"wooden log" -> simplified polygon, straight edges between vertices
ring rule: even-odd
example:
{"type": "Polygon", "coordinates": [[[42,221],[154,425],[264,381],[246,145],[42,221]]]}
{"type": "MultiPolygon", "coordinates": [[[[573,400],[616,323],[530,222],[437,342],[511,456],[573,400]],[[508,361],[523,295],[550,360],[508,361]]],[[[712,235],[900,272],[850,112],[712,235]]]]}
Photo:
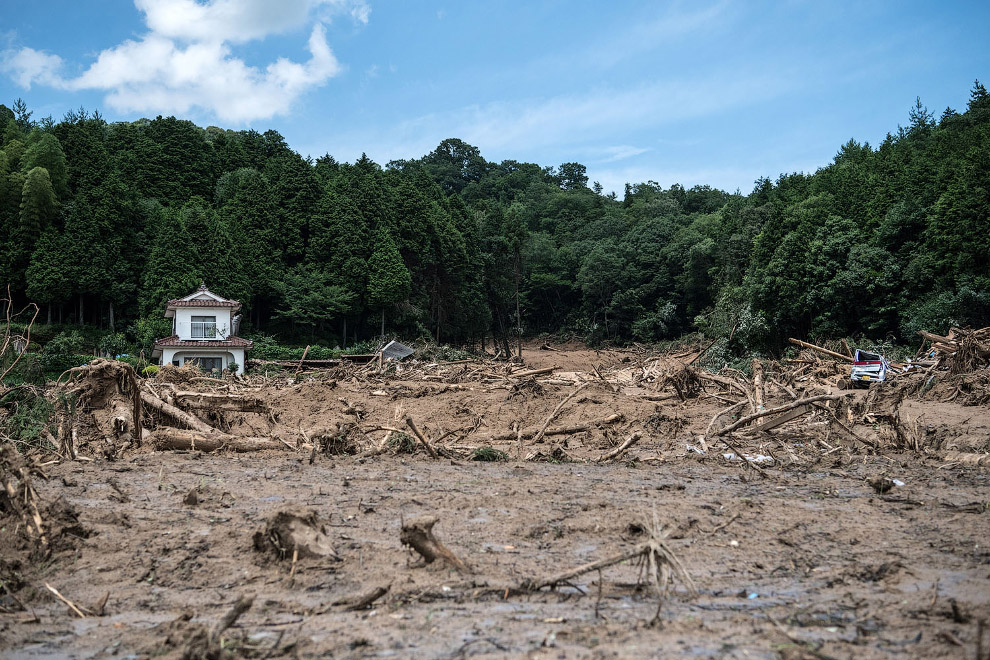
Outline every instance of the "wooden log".
{"type": "Polygon", "coordinates": [[[699,379],[721,384],[730,389],[734,389],[746,396],[748,400],[752,400],[752,394],[741,383],[726,377],[709,373],[699,369],[694,372],[699,379]]]}
{"type": "Polygon", "coordinates": [[[816,351],[823,354],[848,362],[853,362],[855,358],[838,353],[816,345],[793,338],[788,338],[789,342],[798,346],[816,351]]]}
{"type": "Polygon", "coordinates": [[[146,389],[142,389],[140,395],[141,401],[148,407],[158,412],[168,416],[187,427],[193,430],[206,434],[215,432],[215,429],[199,419],[163,401],[146,389]]]}
{"type": "Polygon", "coordinates": [[[760,411],[746,416],[727,426],[714,432],[716,436],[721,436],[731,432],[757,419],[770,415],[786,412],[795,408],[816,402],[837,400],[853,393],[845,393],[834,395],[818,395],[804,398],[776,408],[760,411]]]}
{"type": "MultiPolygon", "coordinates": [[[[132,437],[141,435],[138,433],[132,433],[137,427],[133,427],[133,405],[131,401],[124,401],[119,399],[112,402],[111,407],[111,414],[109,418],[111,429],[103,429],[105,435],[119,440],[123,436],[127,435],[132,437]]],[[[136,438],[138,445],[140,442],[140,436],[136,438]]]]}
{"type": "Polygon", "coordinates": [[[538,443],[540,442],[550,424],[562,410],[574,397],[588,386],[588,382],[577,387],[560,402],[546,419],[537,433],[534,437],[533,442],[538,443]]]}
{"type": "Polygon", "coordinates": [[[298,375],[302,368],[311,346],[307,345],[304,350],[302,356],[294,373],[294,377],[298,377],[298,375]]]}
{"type": "Polygon", "coordinates": [[[557,368],[554,366],[544,368],[522,371],[508,374],[508,377],[514,379],[523,378],[545,374],[554,372],[553,371],[557,368]]]}
{"type": "Polygon", "coordinates": [[[344,611],[357,611],[367,609],[377,600],[389,592],[390,584],[385,586],[377,586],[364,593],[342,599],[334,602],[333,605],[338,606],[344,606],[344,611]]]}
{"type": "Polygon", "coordinates": [[[179,405],[186,408],[203,409],[218,409],[241,412],[254,412],[265,413],[269,411],[268,406],[258,398],[247,397],[231,394],[205,393],[180,391],[174,394],[179,405]]]}
{"type": "Polygon", "coordinates": [[[615,459],[623,454],[637,442],[642,438],[641,433],[637,432],[630,436],[618,447],[604,454],[597,459],[597,462],[603,462],[615,459]]]}
{"type": "Polygon", "coordinates": [[[405,420],[406,424],[413,432],[422,445],[426,448],[431,457],[435,459],[439,458],[438,454],[419,430],[412,418],[413,417],[406,415],[405,420]]]}
{"type": "Polygon", "coordinates": [[[759,359],[754,358],[751,364],[753,375],[752,381],[753,387],[753,398],[756,410],[761,410],[765,408],[765,395],[764,372],[763,366],[759,359]]]}
{"type": "Polygon", "coordinates": [[[954,344],[956,343],[954,339],[921,330],[917,331],[918,335],[935,343],[954,344]]]}
{"type": "MultiPolygon", "coordinates": [[[[222,633],[233,625],[239,617],[252,607],[255,598],[255,594],[246,594],[240,596],[236,602],[209,632],[207,642],[208,652],[201,655],[186,652],[182,657],[220,657],[223,653],[221,638],[222,633]]],[[[195,640],[191,640],[190,645],[195,644],[195,640]]]]}
{"type": "MultiPolygon", "coordinates": [[[[567,435],[590,430],[598,426],[612,424],[622,420],[624,418],[622,414],[615,413],[601,420],[585,423],[573,425],[549,428],[544,431],[544,436],[567,435]]],[[[514,431],[494,435],[487,439],[487,442],[508,441],[522,439],[529,439],[535,436],[539,432],[538,428],[534,427],[518,432],[514,431]]]]}
{"type": "Polygon", "coordinates": [[[195,450],[207,452],[215,451],[219,449],[228,449],[238,452],[250,452],[268,450],[284,450],[287,446],[280,441],[266,438],[248,437],[239,437],[217,432],[206,434],[192,431],[168,428],[159,428],[150,434],[149,439],[153,448],[157,450],[195,450]]]}
{"type": "Polygon", "coordinates": [[[643,555],[647,552],[650,546],[643,544],[630,551],[627,551],[596,561],[541,579],[525,580],[518,589],[525,592],[535,591],[545,587],[568,581],[583,574],[630,560],[643,555]]]}
{"type": "Polygon", "coordinates": [[[849,358],[854,358],[854,355],[846,340],[844,338],[840,340],[845,353],[849,358]]]}
{"type": "Polygon", "coordinates": [[[944,457],[945,462],[952,462],[975,466],[990,465],[990,454],[983,454],[953,451],[947,451],[944,457]]]}

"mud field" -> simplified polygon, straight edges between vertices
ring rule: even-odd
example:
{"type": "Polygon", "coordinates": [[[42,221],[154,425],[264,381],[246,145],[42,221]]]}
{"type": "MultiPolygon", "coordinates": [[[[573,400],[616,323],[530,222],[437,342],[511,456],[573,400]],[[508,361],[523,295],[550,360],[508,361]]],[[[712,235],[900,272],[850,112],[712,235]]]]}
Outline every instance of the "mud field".
{"type": "Polygon", "coordinates": [[[47,537],[44,550],[13,513],[0,520],[0,656],[11,658],[251,657],[462,658],[990,658],[990,629],[981,634],[981,621],[990,622],[990,484],[985,457],[990,441],[987,372],[938,377],[910,373],[870,390],[839,390],[843,367],[811,358],[805,369],[767,363],[758,378],[729,372],[708,381],[686,365],[693,357],[571,350],[526,352],[524,367],[477,363],[352,367],[221,384],[180,374],[140,385],[164,401],[191,401],[190,392],[252,399],[255,409],[232,412],[220,405],[197,415],[226,439],[218,451],[178,447],[190,430],[147,406],[142,409],[143,442],[123,442],[106,416],[134,397],[126,382],[76,418],[76,460],[34,460],[30,480],[47,537]],[[429,563],[399,539],[426,515],[437,519],[432,532],[448,553],[429,563]],[[744,417],[813,397],[820,400],[725,431],[744,417]],[[611,565],[561,578],[571,568],[624,557],[611,565]],[[235,437],[258,439],[257,451],[232,451],[235,437]],[[662,552],[651,574],[644,548],[662,552]]]}

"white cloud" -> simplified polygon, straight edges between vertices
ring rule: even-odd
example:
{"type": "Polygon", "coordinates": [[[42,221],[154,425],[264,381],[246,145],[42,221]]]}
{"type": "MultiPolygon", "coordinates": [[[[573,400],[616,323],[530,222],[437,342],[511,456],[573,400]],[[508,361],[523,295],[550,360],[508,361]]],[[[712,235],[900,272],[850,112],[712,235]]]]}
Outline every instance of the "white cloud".
{"type": "Polygon", "coordinates": [[[644,140],[651,136],[660,144],[674,140],[656,139],[658,132],[670,132],[683,123],[708,116],[731,116],[743,109],[798,92],[807,85],[799,69],[768,73],[733,70],[688,80],[673,78],[627,88],[600,88],[586,93],[468,106],[398,121],[383,130],[381,126],[327,136],[320,144],[311,140],[302,151],[317,154],[328,152],[342,160],[352,160],[365,152],[382,165],[392,159],[418,158],[434,149],[444,138],[457,137],[479,148],[486,159],[496,161],[507,158],[544,164],[573,160],[586,163],[590,180],[600,180],[606,191],[615,190],[621,195],[624,183],[654,179],[668,186],[676,181],[688,186],[702,183],[734,190],[737,185],[747,192],[757,176],[767,173],[758,166],[718,170],[687,167],[672,169],[663,154],[670,149],[639,147],[624,142],[644,140]],[[635,160],[636,165],[616,168],[608,164],[650,153],[635,160]],[[615,146],[599,146],[606,140],[614,141],[615,146]],[[569,155],[549,157],[548,153],[569,155]]]}
{"type": "Polygon", "coordinates": [[[327,43],[325,29],[320,21],[313,26],[307,45],[311,58],[303,64],[280,58],[262,68],[251,66],[232,54],[230,46],[301,28],[312,21],[315,10],[325,22],[338,14],[347,14],[360,23],[367,23],[370,10],[365,0],[282,0],[276,4],[267,0],[213,0],[204,4],[193,0],[135,0],[136,7],[144,13],[149,32],[137,40],[129,40],[101,52],[94,63],[77,77],[62,77],[63,62],[59,56],[27,48],[3,53],[0,69],[24,88],[36,83],[69,90],[106,90],[106,102],[117,111],[145,113],[186,113],[197,109],[215,115],[219,120],[241,124],[287,113],[294,102],[309,89],[322,85],[342,69],[327,43]]]}
{"type": "Polygon", "coordinates": [[[605,149],[600,150],[599,162],[614,162],[636,156],[651,151],[647,148],[636,147],[629,145],[620,145],[603,148],[605,149]]]}
{"type": "MultiPolygon", "coordinates": [[[[484,154],[503,153],[521,154],[545,147],[567,145],[573,150],[590,135],[601,141],[617,133],[628,134],[635,130],[650,129],[704,116],[729,113],[738,108],[770,100],[801,85],[800,72],[766,74],[729,71],[704,79],[684,80],[670,79],[627,88],[602,88],[585,93],[463,107],[443,113],[433,113],[399,122],[387,133],[352,134],[345,137],[371,152],[368,145],[380,144],[389,157],[401,158],[421,155],[424,145],[430,150],[444,138],[458,137],[480,148],[484,154]]],[[[590,154],[616,160],[636,155],[638,147],[622,146],[590,154]]]]}
{"type": "Polygon", "coordinates": [[[48,85],[57,84],[59,80],[58,71],[62,65],[61,57],[26,47],[17,51],[9,50],[4,52],[0,61],[0,71],[8,75],[20,86],[29,89],[34,82],[48,85]]]}

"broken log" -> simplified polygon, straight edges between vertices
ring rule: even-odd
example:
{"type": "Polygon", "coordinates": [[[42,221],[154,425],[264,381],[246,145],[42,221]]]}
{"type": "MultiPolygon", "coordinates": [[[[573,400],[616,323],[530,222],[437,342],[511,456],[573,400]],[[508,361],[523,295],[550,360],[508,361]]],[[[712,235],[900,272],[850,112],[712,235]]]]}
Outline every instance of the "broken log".
{"type": "Polygon", "coordinates": [[[557,367],[553,366],[551,367],[522,371],[508,374],[508,377],[514,379],[523,378],[545,374],[553,372],[557,367]]]}
{"type": "Polygon", "coordinates": [[[429,564],[439,559],[459,571],[468,572],[469,567],[437,539],[432,530],[439,519],[433,515],[425,515],[403,522],[400,534],[401,543],[412,548],[423,557],[424,563],[429,564]]]}
{"type": "Polygon", "coordinates": [[[954,451],[947,451],[944,457],[945,462],[952,462],[975,466],[990,465],[990,454],[984,454],[954,451]]]}
{"type": "Polygon", "coordinates": [[[722,436],[750,423],[752,421],[770,415],[786,412],[798,407],[817,402],[837,400],[853,393],[845,393],[834,395],[818,395],[804,398],[775,408],[757,412],[746,416],[727,426],[715,431],[715,436],[722,436]]]}
{"type": "Polygon", "coordinates": [[[539,443],[545,434],[549,425],[559,414],[569,401],[588,386],[588,382],[577,387],[560,402],[546,419],[533,439],[533,443],[539,443]]]}
{"type": "Polygon", "coordinates": [[[241,596],[209,632],[208,641],[209,650],[215,653],[216,657],[220,657],[222,652],[221,635],[236,622],[239,617],[252,607],[255,598],[254,594],[246,594],[241,596]]]}
{"type": "Polygon", "coordinates": [[[266,438],[234,436],[217,432],[206,434],[200,432],[168,428],[159,428],[151,433],[149,437],[152,447],[156,450],[194,450],[210,452],[222,449],[228,449],[238,452],[250,452],[268,450],[284,450],[287,446],[280,441],[266,438]]]}
{"type": "Polygon", "coordinates": [[[218,409],[239,412],[252,412],[265,413],[269,412],[268,406],[261,399],[230,394],[206,393],[180,391],[175,393],[176,400],[179,405],[186,408],[203,409],[218,409]]]}
{"type": "Polygon", "coordinates": [[[853,357],[847,356],[819,346],[793,338],[789,338],[788,341],[800,347],[810,349],[846,362],[853,362],[855,361],[853,357]]]}
{"type": "Polygon", "coordinates": [[[597,459],[597,462],[603,462],[615,459],[623,454],[637,442],[642,438],[641,433],[637,432],[630,436],[618,447],[604,454],[597,459]]]}
{"type": "MultiPolygon", "coordinates": [[[[544,431],[543,436],[563,435],[567,435],[590,430],[598,426],[612,424],[620,421],[624,418],[622,414],[615,413],[601,420],[580,424],[549,428],[544,431]]],[[[514,431],[494,435],[484,441],[488,443],[502,441],[508,441],[533,438],[539,431],[536,427],[524,430],[518,432],[514,431]]]]}
{"type": "Polygon", "coordinates": [[[918,330],[916,334],[935,343],[939,343],[951,345],[957,343],[956,340],[949,337],[942,336],[922,330],[918,330]]]}
{"type": "Polygon", "coordinates": [[[765,408],[765,397],[764,372],[762,364],[758,358],[753,358],[751,365],[753,375],[752,379],[753,391],[753,397],[756,410],[761,410],[765,408]]]}
{"type": "Polygon", "coordinates": [[[408,415],[404,418],[406,423],[420,442],[427,450],[431,457],[435,459],[439,458],[438,454],[419,430],[415,424],[411,416],[408,415]]]}
{"type": "Polygon", "coordinates": [[[206,434],[212,433],[217,430],[192,415],[183,411],[178,408],[167,403],[156,396],[146,389],[142,389],[140,396],[142,402],[148,407],[171,418],[189,428],[196,431],[206,434]]]}
{"type": "Polygon", "coordinates": [[[699,379],[717,383],[725,386],[730,389],[735,389],[748,398],[748,400],[752,400],[752,395],[742,384],[732,379],[718,375],[709,373],[699,369],[694,372],[699,379]]]}
{"type": "Polygon", "coordinates": [[[385,586],[378,586],[365,593],[345,598],[334,602],[333,605],[338,606],[344,606],[344,611],[357,611],[367,609],[377,600],[388,593],[391,585],[385,586]]]}

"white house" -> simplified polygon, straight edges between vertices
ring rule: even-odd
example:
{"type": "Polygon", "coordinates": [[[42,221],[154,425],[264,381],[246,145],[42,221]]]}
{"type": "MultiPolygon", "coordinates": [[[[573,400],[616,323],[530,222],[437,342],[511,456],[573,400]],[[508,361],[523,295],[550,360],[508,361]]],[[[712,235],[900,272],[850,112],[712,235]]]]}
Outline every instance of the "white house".
{"type": "Polygon", "coordinates": [[[235,314],[242,307],[238,301],[229,300],[210,292],[203,283],[198,290],[183,298],[169,300],[164,317],[173,319],[173,336],[155,340],[153,358],[161,357],[161,364],[172,364],[176,366],[194,364],[206,370],[228,369],[233,362],[239,375],[244,372],[247,351],[251,349],[253,342],[236,336],[240,316],[235,314]]]}

